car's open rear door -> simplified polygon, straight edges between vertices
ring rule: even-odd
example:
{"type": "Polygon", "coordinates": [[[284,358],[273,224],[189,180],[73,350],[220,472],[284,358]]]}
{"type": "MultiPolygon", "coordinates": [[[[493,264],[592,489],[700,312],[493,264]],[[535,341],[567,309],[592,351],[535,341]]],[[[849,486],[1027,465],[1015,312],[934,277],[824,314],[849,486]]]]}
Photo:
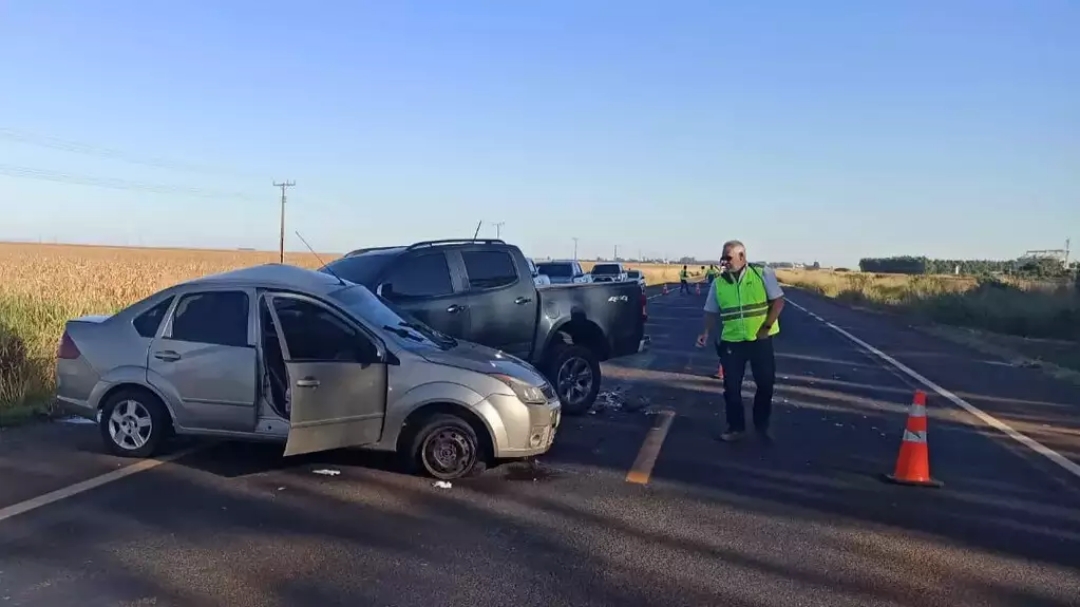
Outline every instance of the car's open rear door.
{"type": "Polygon", "coordinates": [[[284,455],[293,455],[375,443],[381,436],[386,407],[387,381],[387,365],[382,363],[325,362],[287,362],[291,398],[290,429],[284,455]]]}

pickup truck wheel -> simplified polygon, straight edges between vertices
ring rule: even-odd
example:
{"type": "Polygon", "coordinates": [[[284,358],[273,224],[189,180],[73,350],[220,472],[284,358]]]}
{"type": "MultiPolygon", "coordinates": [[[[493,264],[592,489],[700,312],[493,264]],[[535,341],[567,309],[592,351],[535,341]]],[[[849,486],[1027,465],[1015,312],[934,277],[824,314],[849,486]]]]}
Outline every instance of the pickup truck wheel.
{"type": "Polygon", "coordinates": [[[427,474],[439,480],[453,480],[478,474],[483,471],[484,466],[481,460],[481,447],[475,431],[466,421],[454,415],[438,414],[427,418],[413,436],[408,452],[404,455],[416,465],[410,466],[414,471],[418,468],[427,474]]]}
{"type": "Polygon", "coordinates": [[[583,414],[589,410],[594,402],[599,391],[601,378],[600,364],[595,355],[588,349],[582,346],[565,344],[558,347],[551,360],[549,367],[549,374],[553,381],[564,412],[569,415],[583,414]]]}

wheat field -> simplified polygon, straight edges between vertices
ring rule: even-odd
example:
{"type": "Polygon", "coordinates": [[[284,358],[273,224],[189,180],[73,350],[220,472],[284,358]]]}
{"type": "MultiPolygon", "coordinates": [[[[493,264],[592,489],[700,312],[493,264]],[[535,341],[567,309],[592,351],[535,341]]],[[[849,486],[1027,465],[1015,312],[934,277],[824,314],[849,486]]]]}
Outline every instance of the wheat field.
{"type": "MultiPolygon", "coordinates": [[[[109,314],[164,288],[193,278],[279,260],[276,252],[237,250],[212,250],[7,243],[0,243],[0,409],[21,407],[47,401],[51,395],[56,346],[66,320],[88,314],[109,314]]],[[[677,281],[679,266],[658,264],[629,265],[642,271],[649,284],[677,281]]],[[[338,254],[286,253],[286,263],[315,269],[338,254]]],[[[582,262],[587,271],[593,264],[582,262]]]]}

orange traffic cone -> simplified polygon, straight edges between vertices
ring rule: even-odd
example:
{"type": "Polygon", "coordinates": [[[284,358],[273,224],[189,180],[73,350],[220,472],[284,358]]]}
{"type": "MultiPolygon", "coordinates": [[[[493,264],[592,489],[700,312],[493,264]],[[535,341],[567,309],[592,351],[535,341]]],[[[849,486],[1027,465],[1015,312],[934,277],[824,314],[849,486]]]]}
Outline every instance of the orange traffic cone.
{"type": "Polygon", "coordinates": [[[713,376],[717,379],[723,380],[724,378],[724,372],[723,368],[722,363],[718,365],[718,369],[716,372],[713,376]]]}
{"type": "Polygon", "coordinates": [[[701,283],[699,282],[697,283],[696,284],[696,294],[699,295],[701,294],[701,283]]]}
{"type": "Polygon", "coordinates": [[[662,295],[667,295],[669,292],[667,284],[665,283],[663,286],[662,295]]]}
{"type": "Polygon", "coordinates": [[[894,473],[882,475],[886,481],[904,485],[939,488],[943,486],[942,482],[932,479],[929,464],[927,436],[926,394],[919,389],[915,394],[904,432],[894,473]]]}

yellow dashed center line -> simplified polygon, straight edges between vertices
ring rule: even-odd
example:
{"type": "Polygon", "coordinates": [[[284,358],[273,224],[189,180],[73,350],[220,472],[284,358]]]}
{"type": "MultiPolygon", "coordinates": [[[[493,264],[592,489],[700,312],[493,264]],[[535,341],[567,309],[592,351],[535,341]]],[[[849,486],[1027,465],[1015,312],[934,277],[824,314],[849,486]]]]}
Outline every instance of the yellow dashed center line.
{"type": "Polygon", "coordinates": [[[659,413],[653,427],[649,430],[641,447],[634,463],[626,477],[626,482],[645,485],[649,482],[653,468],[659,455],[660,450],[673,422],[676,413],[671,410],[664,410],[659,413]]]}

